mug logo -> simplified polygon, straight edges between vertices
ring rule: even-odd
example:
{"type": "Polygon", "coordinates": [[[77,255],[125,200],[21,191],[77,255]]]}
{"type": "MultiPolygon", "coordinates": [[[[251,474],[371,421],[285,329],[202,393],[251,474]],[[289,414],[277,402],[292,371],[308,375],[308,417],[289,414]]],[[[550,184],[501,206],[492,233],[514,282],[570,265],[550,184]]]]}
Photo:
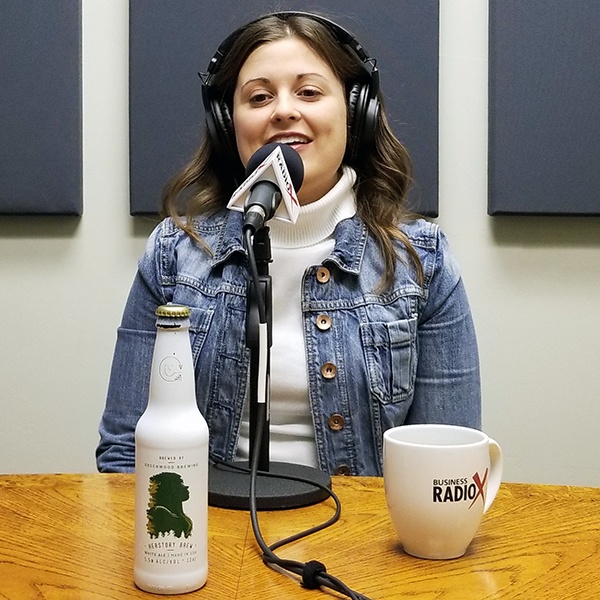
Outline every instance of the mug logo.
{"type": "Polygon", "coordinates": [[[477,499],[481,496],[483,502],[485,507],[485,500],[484,487],[487,480],[488,472],[487,468],[484,474],[483,479],[481,481],[479,474],[476,472],[473,477],[473,480],[477,488],[477,492],[474,498],[469,507],[470,509],[474,505],[477,499]]]}
{"type": "Polygon", "coordinates": [[[485,506],[485,486],[487,479],[489,469],[486,468],[482,478],[477,471],[472,477],[471,483],[468,478],[448,479],[434,479],[432,488],[433,494],[433,503],[440,503],[470,501],[469,509],[473,507],[480,496],[485,506]]]}

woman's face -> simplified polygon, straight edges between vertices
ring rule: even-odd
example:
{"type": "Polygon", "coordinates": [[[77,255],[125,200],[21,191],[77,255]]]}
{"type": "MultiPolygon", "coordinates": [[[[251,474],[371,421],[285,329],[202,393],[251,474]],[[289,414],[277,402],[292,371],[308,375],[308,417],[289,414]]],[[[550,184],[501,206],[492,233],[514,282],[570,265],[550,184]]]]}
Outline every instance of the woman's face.
{"type": "Polygon", "coordinates": [[[343,85],[330,68],[307,44],[295,36],[262,45],[250,54],[239,73],[233,99],[233,120],[238,151],[244,166],[254,152],[267,143],[275,142],[288,143],[300,154],[304,164],[304,181],[297,195],[301,204],[307,204],[319,199],[337,183],[346,146],[347,126],[347,109],[343,85]]]}

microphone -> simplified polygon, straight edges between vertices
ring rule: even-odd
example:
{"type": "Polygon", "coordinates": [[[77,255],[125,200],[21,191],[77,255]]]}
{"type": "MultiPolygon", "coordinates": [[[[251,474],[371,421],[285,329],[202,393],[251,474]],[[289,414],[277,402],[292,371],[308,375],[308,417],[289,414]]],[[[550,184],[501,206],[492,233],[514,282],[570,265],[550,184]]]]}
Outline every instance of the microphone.
{"type": "Polygon", "coordinates": [[[304,169],[302,161],[298,153],[288,145],[279,143],[271,143],[262,147],[251,156],[246,167],[246,179],[234,193],[227,208],[244,212],[244,229],[251,229],[253,233],[263,227],[265,222],[274,217],[283,220],[295,223],[299,212],[299,204],[296,193],[303,181],[304,169]]]}
{"type": "Polygon", "coordinates": [[[239,470],[239,464],[214,460],[209,469],[209,505],[227,508],[243,508],[253,510],[292,508],[318,503],[330,496],[331,482],[329,475],[315,468],[296,464],[269,461],[269,423],[270,349],[272,341],[272,283],[267,264],[271,261],[271,248],[268,228],[263,226],[267,220],[275,217],[295,224],[300,208],[295,192],[303,182],[304,168],[299,154],[288,145],[273,143],[262,147],[250,157],[246,170],[246,181],[234,192],[227,207],[244,213],[243,240],[248,256],[249,277],[247,291],[246,346],[251,353],[249,378],[250,430],[250,460],[246,464],[251,468],[239,470]]]}

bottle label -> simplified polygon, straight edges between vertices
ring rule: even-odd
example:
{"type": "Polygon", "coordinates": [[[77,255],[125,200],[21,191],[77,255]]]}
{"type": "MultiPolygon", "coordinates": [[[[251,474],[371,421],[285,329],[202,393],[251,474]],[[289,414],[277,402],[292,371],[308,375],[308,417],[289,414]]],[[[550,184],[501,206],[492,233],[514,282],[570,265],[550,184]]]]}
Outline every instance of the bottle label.
{"type": "Polygon", "coordinates": [[[141,452],[136,469],[136,562],[139,567],[156,572],[184,571],[205,564],[207,559],[207,466],[195,456],[185,456],[185,453],[151,456],[146,452],[141,452]]]}

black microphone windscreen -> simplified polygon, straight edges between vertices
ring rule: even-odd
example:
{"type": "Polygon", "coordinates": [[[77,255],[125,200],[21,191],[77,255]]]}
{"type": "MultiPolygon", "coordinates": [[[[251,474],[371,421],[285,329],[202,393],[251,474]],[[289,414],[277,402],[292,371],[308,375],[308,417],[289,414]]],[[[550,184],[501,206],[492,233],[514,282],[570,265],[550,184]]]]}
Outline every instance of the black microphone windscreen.
{"type": "Polygon", "coordinates": [[[286,165],[293,185],[297,193],[302,184],[304,175],[304,166],[300,155],[290,145],[279,143],[271,143],[263,146],[256,151],[250,158],[247,164],[246,169],[245,176],[249,177],[274,150],[279,146],[281,148],[286,165]]]}

